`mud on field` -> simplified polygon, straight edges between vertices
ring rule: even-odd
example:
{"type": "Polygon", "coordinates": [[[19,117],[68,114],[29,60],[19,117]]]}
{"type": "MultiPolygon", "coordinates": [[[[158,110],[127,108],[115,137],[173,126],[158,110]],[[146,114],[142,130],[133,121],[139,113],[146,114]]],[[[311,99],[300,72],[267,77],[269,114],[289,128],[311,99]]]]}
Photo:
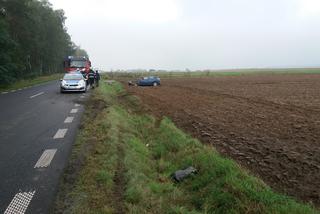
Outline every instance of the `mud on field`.
{"type": "Polygon", "coordinates": [[[313,202],[318,208],[320,204],[320,75],[316,74],[309,75],[301,74],[295,75],[253,75],[214,77],[206,78],[162,79],[162,87],[127,87],[129,93],[139,96],[150,111],[158,117],[169,116],[178,126],[204,142],[212,144],[220,153],[235,160],[277,191],[290,195],[307,202],[313,202]]]}

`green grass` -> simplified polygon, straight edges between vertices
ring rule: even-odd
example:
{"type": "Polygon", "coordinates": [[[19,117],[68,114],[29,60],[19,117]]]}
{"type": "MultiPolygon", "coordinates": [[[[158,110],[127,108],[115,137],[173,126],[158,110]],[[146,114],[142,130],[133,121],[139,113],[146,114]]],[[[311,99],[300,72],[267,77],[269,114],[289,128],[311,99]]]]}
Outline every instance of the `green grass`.
{"type": "Polygon", "coordinates": [[[168,71],[166,72],[162,71],[144,72],[146,71],[136,72],[108,72],[107,75],[111,78],[138,78],[144,76],[158,76],[162,78],[168,78],[191,77],[205,77],[228,76],[233,76],[250,75],[273,74],[320,74],[320,68],[295,68],[289,69],[240,69],[218,70],[194,71],[168,71]]]}
{"type": "Polygon", "coordinates": [[[167,117],[158,122],[154,117],[144,114],[137,104],[137,100],[126,94],[118,82],[112,85],[102,84],[94,93],[87,106],[82,128],[78,137],[71,160],[71,165],[76,163],[80,156],[84,156],[83,165],[77,171],[77,177],[69,189],[62,183],[63,190],[58,194],[57,209],[69,213],[115,213],[121,206],[127,213],[245,213],[320,213],[310,205],[300,203],[289,197],[274,192],[260,180],[243,169],[232,160],[224,158],[217,153],[213,147],[203,144],[180,130],[167,117]],[[200,172],[179,183],[173,182],[170,178],[170,174],[177,170],[193,165],[200,172]],[[119,183],[115,177],[116,174],[120,175],[123,184],[119,195],[119,183]]]}
{"type": "Polygon", "coordinates": [[[62,78],[63,74],[59,73],[58,74],[54,74],[50,75],[42,76],[30,79],[28,79],[20,80],[8,86],[1,86],[0,84],[0,92],[8,91],[12,90],[21,89],[21,88],[35,85],[43,83],[54,80],[60,80],[58,79],[62,78]]]}

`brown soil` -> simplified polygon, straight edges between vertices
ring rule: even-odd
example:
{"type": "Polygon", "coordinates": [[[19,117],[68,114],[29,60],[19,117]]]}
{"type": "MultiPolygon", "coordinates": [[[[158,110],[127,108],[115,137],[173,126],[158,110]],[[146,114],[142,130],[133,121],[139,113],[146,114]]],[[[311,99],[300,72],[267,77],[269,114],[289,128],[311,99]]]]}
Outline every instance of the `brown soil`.
{"type": "Polygon", "coordinates": [[[260,177],[269,185],[276,190],[308,202],[313,202],[316,206],[320,206],[320,75],[303,75],[252,75],[206,78],[162,79],[162,87],[127,87],[129,93],[139,96],[150,111],[158,117],[169,116],[178,126],[204,142],[212,144],[223,155],[232,158],[256,175],[260,177]]]}

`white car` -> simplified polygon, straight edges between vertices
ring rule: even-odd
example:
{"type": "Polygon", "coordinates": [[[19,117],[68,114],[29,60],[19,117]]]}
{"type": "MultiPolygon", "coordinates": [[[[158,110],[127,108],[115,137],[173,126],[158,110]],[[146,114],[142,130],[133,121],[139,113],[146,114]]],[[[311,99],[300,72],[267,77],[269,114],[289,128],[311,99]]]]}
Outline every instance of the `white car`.
{"type": "Polygon", "coordinates": [[[63,79],[60,80],[60,92],[62,93],[68,91],[75,91],[86,92],[87,90],[86,80],[82,74],[80,73],[69,73],[64,75],[63,79]]]}

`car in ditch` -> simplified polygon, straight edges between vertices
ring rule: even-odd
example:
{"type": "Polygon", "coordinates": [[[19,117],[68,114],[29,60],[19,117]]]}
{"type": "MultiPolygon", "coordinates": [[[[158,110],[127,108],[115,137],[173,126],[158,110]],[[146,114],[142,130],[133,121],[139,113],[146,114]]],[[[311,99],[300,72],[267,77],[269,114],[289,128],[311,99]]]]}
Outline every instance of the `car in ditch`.
{"type": "Polygon", "coordinates": [[[159,86],[161,82],[160,78],[155,76],[149,76],[147,77],[143,77],[137,80],[137,85],[140,86],[159,86]]]}
{"type": "Polygon", "coordinates": [[[80,73],[68,73],[64,75],[63,79],[60,80],[60,91],[61,93],[69,91],[73,91],[86,92],[87,90],[87,86],[85,77],[80,73]]]}

